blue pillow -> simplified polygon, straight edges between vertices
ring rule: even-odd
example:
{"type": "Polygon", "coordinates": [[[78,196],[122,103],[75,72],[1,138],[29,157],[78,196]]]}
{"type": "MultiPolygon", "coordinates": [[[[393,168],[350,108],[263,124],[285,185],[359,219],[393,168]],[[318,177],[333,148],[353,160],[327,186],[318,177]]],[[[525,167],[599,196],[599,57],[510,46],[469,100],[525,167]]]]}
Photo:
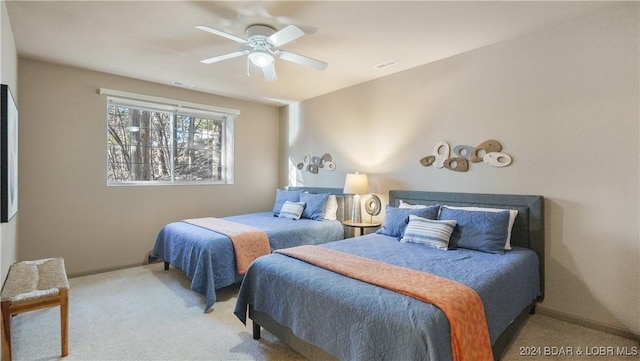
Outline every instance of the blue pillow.
{"type": "Polygon", "coordinates": [[[398,208],[388,205],[384,208],[386,213],[383,226],[376,233],[394,237],[401,238],[409,221],[409,215],[412,214],[422,218],[433,219],[431,220],[437,219],[439,209],[439,205],[429,206],[422,208],[398,208]]]}
{"type": "Polygon", "coordinates": [[[440,211],[439,219],[444,220],[457,220],[457,231],[453,233],[451,242],[454,246],[491,253],[504,253],[504,248],[508,233],[508,227],[510,214],[509,210],[496,212],[486,211],[472,211],[442,207],[440,211]]]}
{"type": "Polygon", "coordinates": [[[304,209],[302,214],[302,218],[322,221],[324,217],[325,212],[325,208],[329,197],[328,193],[313,194],[309,193],[302,193],[300,196],[300,202],[304,202],[306,205],[304,209]]]}
{"type": "Polygon", "coordinates": [[[296,190],[292,191],[276,189],[276,198],[275,203],[273,208],[273,212],[276,217],[279,214],[281,209],[285,202],[285,201],[298,202],[300,201],[300,196],[303,192],[300,190],[296,190]]]}

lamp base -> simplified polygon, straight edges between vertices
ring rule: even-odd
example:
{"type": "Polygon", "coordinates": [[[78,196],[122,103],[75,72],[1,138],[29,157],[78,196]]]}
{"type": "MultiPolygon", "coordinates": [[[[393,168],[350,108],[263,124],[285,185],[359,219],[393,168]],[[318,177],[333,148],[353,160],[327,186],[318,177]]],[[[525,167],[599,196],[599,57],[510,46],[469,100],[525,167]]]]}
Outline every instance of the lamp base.
{"type": "Polygon", "coordinates": [[[362,222],[361,217],[361,207],[360,196],[356,193],[353,197],[353,203],[352,207],[351,218],[352,222],[356,223],[360,223],[362,222]]]}

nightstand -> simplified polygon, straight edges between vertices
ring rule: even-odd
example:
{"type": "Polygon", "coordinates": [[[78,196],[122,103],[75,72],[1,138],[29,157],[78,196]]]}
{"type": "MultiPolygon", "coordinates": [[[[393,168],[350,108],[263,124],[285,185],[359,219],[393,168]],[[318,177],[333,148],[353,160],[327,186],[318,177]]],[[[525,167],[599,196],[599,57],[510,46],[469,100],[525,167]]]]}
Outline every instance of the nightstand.
{"type": "Polygon", "coordinates": [[[341,223],[345,226],[353,228],[358,228],[360,231],[360,235],[364,235],[364,232],[366,228],[376,228],[381,226],[381,223],[371,223],[359,222],[361,223],[350,221],[352,220],[346,220],[341,223]]]}

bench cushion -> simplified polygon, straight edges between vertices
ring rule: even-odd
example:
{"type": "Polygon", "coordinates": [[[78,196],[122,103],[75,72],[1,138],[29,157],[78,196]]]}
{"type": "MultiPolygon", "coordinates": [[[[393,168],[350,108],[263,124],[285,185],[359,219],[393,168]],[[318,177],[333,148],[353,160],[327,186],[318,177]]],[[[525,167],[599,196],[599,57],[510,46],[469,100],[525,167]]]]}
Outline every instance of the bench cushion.
{"type": "Polygon", "coordinates": [[[59,293],[59,289],[63,288],[68,289],[69,285],[67,278],[63,258],[50,258],[41,260],[17,262],[11,265],[5,284],[2,289],[1,296],[2,301],[10,300],[12,304],[30,301],[54,296],[59,293]]]}

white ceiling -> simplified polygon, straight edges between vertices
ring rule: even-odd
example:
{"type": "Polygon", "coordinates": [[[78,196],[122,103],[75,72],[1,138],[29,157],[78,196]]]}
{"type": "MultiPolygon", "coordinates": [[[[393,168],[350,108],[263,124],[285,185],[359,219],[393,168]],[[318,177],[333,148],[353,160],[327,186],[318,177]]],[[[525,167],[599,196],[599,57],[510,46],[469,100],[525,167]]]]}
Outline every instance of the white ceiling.
{"type": "Polygon", "coordinates": [[[543,2],[498,1],[490,2],[368,1],[264,1],[258,2],[214,1],[10,1],[6,2],[18,55],[165,84],[182,83],[195,90],[262,102],[283,104],[310,98],[522,35],[557,22],[589,12],[602,10],[606,2],[547,1],[543,2]],[[206,25],[246,39],[245,28],[254,23],[268,24],[278,29],[294,23],[308,34],[286,45],[282,49],[328,62],[327,70],[319,71],[280,59],[276,60],[277,81],[267,83],[259,70],[254,68],[249,77],[246,73],[246,59],[242,57],[208,65],[199,62],[205,58],[245,49],[242,45],[225,38],[195,29],[195,25],[206,25]],[[375,65],[392,60],[399,61],[398,65],[378,70],[375,65]]]}

